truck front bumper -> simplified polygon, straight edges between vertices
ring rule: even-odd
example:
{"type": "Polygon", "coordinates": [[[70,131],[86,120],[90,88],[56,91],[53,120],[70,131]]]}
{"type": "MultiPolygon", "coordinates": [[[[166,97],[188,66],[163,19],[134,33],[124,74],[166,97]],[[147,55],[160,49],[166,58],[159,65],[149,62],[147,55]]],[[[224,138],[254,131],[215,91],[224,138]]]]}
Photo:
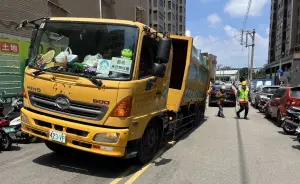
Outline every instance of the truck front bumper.
{"type": "MultiPolygon", "coordinates": [[[[129,130],[128,128],[121,129],[107,128],[102,127],[98,126],[88,125],[64,120],[55,118],[37,113],[23,108],[21,116],[22,122],[22,131],[41,138],[45,140],[55,142],[49,136],[50,130],[62,133],[66,136],[65,143],[62,144],[65,146],[93,153],[107,156],[120,157],[124,157],[126,153],[126,148],[128,140],[129,130]],[[111,133],[119,135],[118,141],[114,143],[100,142],[93,141],[96,134],[111,134],[111,133]]],[[[58,144],[62,143],[57,142],[58,144]]]]}

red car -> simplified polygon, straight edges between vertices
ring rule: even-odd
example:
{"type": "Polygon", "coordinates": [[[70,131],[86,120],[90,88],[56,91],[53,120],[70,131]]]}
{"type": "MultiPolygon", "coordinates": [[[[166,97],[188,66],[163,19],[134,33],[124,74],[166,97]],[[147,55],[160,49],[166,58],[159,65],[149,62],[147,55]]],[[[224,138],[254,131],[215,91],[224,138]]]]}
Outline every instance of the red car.
{"type": "Polygon", "coordinates": [[[286,108],[290,106],[300,107],[300,87],[282,87],[278,89],[277,89],[273,96],[271,98],[267,105],[266,109],[265,114],[267,118],[276,118],[277,120],[277,125],[280,126],[281,126],[282,122],[282,117],[284,117],[286,113],[286,108]]]}

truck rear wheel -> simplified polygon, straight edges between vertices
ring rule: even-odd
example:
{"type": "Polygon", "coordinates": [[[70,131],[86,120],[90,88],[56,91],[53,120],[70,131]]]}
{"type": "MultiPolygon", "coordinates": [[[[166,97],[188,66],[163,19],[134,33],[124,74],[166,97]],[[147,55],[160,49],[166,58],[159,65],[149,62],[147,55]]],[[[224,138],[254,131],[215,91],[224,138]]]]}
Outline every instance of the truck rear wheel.
{"type": "Polygon", "coordinates": [[[64,146],[50,141],[46,141],[46,139],[44,142],[47,147],[51,150],[56,153],[64,153],[67,148],[67,147],[64,146]]]}
{"type": "Polygon", "coordinates": [[[145,164],[149,162],[155,155],[157,151],[160,141],[159,137],[160,137],[159,131],[160,129],[153,123],[151,124],[149,124],[144,133],[143,136],[140,141],[138,148],[138,154],[136,158],[136,161],[140,164],[145,164]]]}

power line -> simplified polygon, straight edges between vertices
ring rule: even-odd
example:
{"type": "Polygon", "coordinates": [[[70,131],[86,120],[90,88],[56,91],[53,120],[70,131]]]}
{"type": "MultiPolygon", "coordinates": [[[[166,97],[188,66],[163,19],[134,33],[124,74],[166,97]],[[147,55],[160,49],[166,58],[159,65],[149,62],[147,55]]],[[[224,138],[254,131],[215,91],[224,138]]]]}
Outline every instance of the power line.
{"type": "Polygon", "coordinates": [[[250,0],[248,1],[248,5],[246,11],[246,12],[243,23],[242,29],[245,29],[245,25],[246,26],[249,14],[251,8],[252,0],[250,0]]]}
{"type": "MultiPolygon", "coordinates": [[[[229,42],[225,42],[225,40],[223,45],[222,43],[221,49],[219,46],[214,49],[211,50],[215,52],[217,52],[214,50],[218,50],[218,52],[220,52],[224,50],[226,45],[230,43],[234,43],[232,42],[235,41],[242,44],[241,45],[243,45],[243,44],[247,42],[245,42],[241,41],[243,40],[243,34],[241,30],[241,32],[236,31],[234,32],[234,36],[232,36],[232,38],[229,42]]],[[[244,21],[242,23],[242,31],[245,28],[248,18],[250,12],[252,1],[253,0],[249,0],[248,3],[246,11],[244,18],[244,21]]],[[[218,41],[220,40],[216,40],[208,44],[209,46],[213,44],[218,41]]],[[[240,48],[243,50],[243,47],[240,48]]]]}

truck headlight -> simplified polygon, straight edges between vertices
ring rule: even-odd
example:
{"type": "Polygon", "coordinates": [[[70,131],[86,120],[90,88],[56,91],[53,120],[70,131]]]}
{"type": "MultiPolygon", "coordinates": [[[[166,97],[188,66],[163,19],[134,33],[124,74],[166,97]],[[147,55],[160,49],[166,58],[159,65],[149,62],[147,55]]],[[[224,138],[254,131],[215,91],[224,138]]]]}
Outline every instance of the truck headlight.
{"type": "Polygon", "coordinates": [[[24,124],[29,124],[29,120],[27,116],[23,113],[21,113],[21,122],[26,123],[24,124]]]}
{"type": "Polygon", "coordinates": [[[93,140],[97,142],[110,143],[117,143],[119,139],[120,135],[119,133],[99,133],[95,135],[93,139],[93,140]]]}

